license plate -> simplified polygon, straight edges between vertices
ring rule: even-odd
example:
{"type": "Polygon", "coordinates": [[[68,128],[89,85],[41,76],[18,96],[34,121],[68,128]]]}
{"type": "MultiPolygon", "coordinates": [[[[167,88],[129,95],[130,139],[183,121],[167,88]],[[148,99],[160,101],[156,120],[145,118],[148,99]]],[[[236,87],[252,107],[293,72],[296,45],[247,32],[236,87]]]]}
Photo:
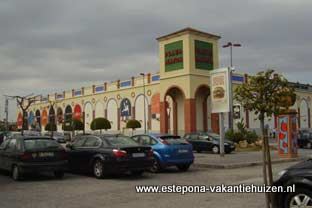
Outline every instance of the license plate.
{"type": "Polygon", "coordinates": [[[188,153],[188,150],[185,150],[181,149],[183,150],[178,150],[179,153],[188,153]]]}
{"type": "Polygon", "coordinates": [[[52,152],[40,152],[39,154],[38,152],[38,157],[54,157],[54,153],[52,152]]]}
{"type": "Polygon", "coordinates": [[[145,157],[145,153],[134,153],[133,152],[132,157],[136,158],[141,157],[145,157]]]}

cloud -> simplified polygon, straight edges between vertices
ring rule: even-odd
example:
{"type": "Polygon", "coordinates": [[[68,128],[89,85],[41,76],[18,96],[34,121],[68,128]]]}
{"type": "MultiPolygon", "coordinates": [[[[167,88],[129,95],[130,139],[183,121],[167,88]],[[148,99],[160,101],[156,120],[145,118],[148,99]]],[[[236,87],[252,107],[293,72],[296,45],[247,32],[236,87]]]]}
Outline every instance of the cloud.
{"type": "MultiPolygon", "coordinates": [[[[118,0],[92,0],[88,1],[76,0],[49,0],[45,1],[35,0],[22,1],[14,0],[2,0],[0,4],[0,84],[1,94],[14,94],[25,95],[32,92],[37,94],[58,92],[108,80],[126,79],[143,71],[150,72],[158,72],[158,46],[155,38],[189,26],[205,31],[221,35],[220,45],[230,41],[242,43],[242,47],[233,49],[233,62],[237,69],[251,73],[270,67],[276,68],[288,78],[293,81],[311,82],[311,64],[310,51],[312,44],[312,30],[310,26],[312,1],[306,0],[257,0],[253,1],[239,0],[233,2],[218,0],[207,1],[203,0],[190,1],[184,0],[159,1],[143,0],[124,1],[118,0]]],[[[221,66],[229,66],[229,50],[220,48],[220,55],[221,66]]],[[[10,120],[15,119],[15,104],[11,101],[10,111],[11,115],[10,120]]],[[[0,96],[0,118],[3,117],[3,97],[0,96]]]]}

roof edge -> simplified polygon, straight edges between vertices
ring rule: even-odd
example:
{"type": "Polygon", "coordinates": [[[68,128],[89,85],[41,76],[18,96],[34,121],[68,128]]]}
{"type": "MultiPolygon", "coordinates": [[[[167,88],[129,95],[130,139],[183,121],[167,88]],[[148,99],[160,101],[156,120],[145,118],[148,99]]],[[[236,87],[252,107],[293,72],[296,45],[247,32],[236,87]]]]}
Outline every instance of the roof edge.
{"type": "Polygon", "coordinates": [[[212,34],[210,33],[200,31],[190,27],[187,27],[185,28],[172,33],[156,38],[157,41],[158,39],[158,41],[167,39],[173,36],[176,36],[180,34],[182,35],[188,33],[193,33],[193,34],[195,33],[200,34],[206,36],[208,36],[215,39],[220,39],[221,37],[222,36],[212,34]]]}

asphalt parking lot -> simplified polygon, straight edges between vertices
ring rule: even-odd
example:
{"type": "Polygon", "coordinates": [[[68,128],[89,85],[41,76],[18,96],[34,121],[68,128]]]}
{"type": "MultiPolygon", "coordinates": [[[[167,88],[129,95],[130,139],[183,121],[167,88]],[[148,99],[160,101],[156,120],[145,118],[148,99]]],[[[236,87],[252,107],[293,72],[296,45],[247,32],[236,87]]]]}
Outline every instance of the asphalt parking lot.
{"type": "MultiPolygon", "coordinates": [[[[66,174],[63,180],[56,179],[52,176],[47,175],[31,176],[20,182],[16,182],[11,179],[7,173],[0,172],[0,208],[56,208],[60,207],[73,208],[126,207],[144,208],[149,207],[177,207],[181,208],[186,207],[229,207],[234,208],[238,207],[261,208],[264,206],[264,198],[263,194],[231,194],[211,193],[189,194],[184,195],[171,193],[165,194],[153,194],[149,193],[141,194],[135,192],[135,185],[169,185],[173,184],[186,185],[204,185],[252,183],[257,184],[261,184],[262,180],[261,175],[261,166],[245,167],[245,168],[222,170],[224,169],[202,169],[193,167],[187,172],[179,172],[173,168],[158,174],[145,173],[142,177],[122,176],[117,176],[99,180],[87,175],[66,174]]],[[[274,174],[295,163],[283,163],[273,165],[274,174]]]]}

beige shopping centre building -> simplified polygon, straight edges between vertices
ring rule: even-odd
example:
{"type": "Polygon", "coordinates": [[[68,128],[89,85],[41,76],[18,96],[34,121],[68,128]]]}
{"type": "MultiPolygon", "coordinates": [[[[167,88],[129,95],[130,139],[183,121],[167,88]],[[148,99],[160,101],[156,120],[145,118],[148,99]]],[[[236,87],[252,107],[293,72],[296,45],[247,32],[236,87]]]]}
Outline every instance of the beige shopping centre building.
{"type": "MultiPolygon", "coordinates": [[[[145,127],[147,131],[152,132],[170,133],[182,135],[187,132],[202,131],[219,132],[219,115],[211,112],[210,81],[210,71],[219,67],[219,36],[188,28],[157,38],[159,45],[159,73],[153,74],[146,72],[143,76],[132,77],[127,80],[122,80],[69,90],[59,93],[50,94],[46,96],[40,96],[40,100],[33,104],[29,109],[28,114],[24,116],[28,122],[27,126],[39,128],[43,131],[45,125],[49,122],[56,122],[58,131],[62,131],[62,124],[69,119],[74,118],[83,121],[86,132],[90,131],[90,125],[93,118],[104,117],[110,121],[112,128],[108,132],[128,132],[125,128],[127,120],[132,119],[139,120],[143,127],[136,132],[143,132],[145,127]]],[[[293,108],[298,111],[298,128],[311,128],[312,86],[296,83],[291,83],[296,88],[297,100],[293,108]]],[[[259,128],[259,122],[253,112],[245,111],[241,106],[235,117],[227,115],[224,120],[226,126],[243,119],[247,127],[254,129],[259,128]]],[[[247,80],[249,76],[235,71],[232,76],[233,89],[247,80]]],[[[266,122],[272,130],[276,125],[276,118],[266,118],[266,122]]],[[[17,118],[17,123],[21,128],[22,114],[19,110],[17,118]]],[[[239,106],[234,101],[235,107],[239,106]]]]}

